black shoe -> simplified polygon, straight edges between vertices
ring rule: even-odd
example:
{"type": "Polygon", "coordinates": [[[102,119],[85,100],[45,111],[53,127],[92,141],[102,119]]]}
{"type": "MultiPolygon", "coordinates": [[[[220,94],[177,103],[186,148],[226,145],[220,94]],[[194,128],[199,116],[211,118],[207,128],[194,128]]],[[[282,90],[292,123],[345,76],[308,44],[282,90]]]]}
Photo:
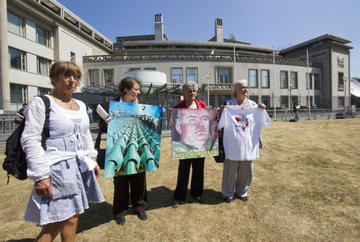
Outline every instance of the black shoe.
{"type": "Polygon", "coordinates": [[[232,198],[228,197],[224,197],[224,201],[227,203],[230,203],[234,200],[232,198]]]}
{"type": "Polygon", "coordinates": [[[240,197],[239,199],[244,202],[247,202],[248,200],[248,196],[244,196],[246,197],[240,197]]]}
{"type": "Polygon", "coordinates": [[[198,203],[202,204],[203,202],[202,198],[199,196],[198,197],[194,197],[194,198],[198,203]]]}
{"type": "Polygon", "coordinates": [[[179,204],[179,202],[177,201],[173,201],[171,206],[174,208],[178,208],[179,204]]]}
{"type": "Polygon", "coordinates": [[[145,212],[141,212],[137,214],[137,215],[139,219],[144,221],[147,220],[147,216],[146,216],[145,212]]]}
{"type": "Polygon", "coordinates": [[[121,217],[116,217],[115,219],[117,224],[122,225],[124,225],[126,221],[125,216],[119,216],[121,217]]]}

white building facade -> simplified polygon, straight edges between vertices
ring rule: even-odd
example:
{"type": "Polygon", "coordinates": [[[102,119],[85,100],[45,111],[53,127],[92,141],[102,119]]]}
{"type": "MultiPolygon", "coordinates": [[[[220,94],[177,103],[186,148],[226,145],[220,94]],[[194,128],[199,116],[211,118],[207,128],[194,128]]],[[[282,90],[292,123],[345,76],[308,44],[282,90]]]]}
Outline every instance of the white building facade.
{"type": "MultiPolygon", "coordinates": [[[[52,87],[49,77],[49,69],[52,63],[59,60],[75,62],[82,69],[82,62],[83,56],[92,55],[103,55],[110,54],[112,50],[112,42],[56,1],[40,0],[28,0],[18,1],[6,0],[1,2],[0,10],[1,22],[0,26],[1,36],[1,92],[0,109],[7,111],[16,111],[20,108],[21,104],[27,102],[33,96],[49,93],[52,87]]],[[[84,85],[83,81],[80,86],[84,85]]]]}
{"type": "Polygon", "coordinates": [[[178,41],[168,40],[164,32],[162,14],[155,14],[154,34],[146,35],[117,37],[115,44],[102,34],[55,0],[5,0],[0,2],[0,31],[1,35],[0,52],[1,59],[0,70],[0,86],[1,90],[0,109],[13,112],[19,109],[21,104],[28,101],[33,96],[50,92],[52,86],[48,76],[49,68],[53,62],[60,60],[73,61],[81,68],[84,76],[78,91],[91,89],[100,94],[109,94],[108,90],[113,90],[115,95],[117,85],[127,72],[133,70],[155,70],[167,74],[168,88],[173,90],[176,96],[169,106],[180,98],[180,85],[187,81],[196,81],[199,85],[199,97],[212,106],[219,106],[233,95],[232,84],[234,80],[245,79],[249,81],[249,95],[252,100],[265,103],[269,108],[289,109],[297,99],[301,106],[311,107],[316,106],[335,110],[350,105],[350,50],[349,41],[339,37],[327,34],[282,50],[275,50],[266,47],[254,46],[249,43],[223,38],[223,27],[221,19],[215,19],[215,35],[207,42],[191,41],[178,41]]]}

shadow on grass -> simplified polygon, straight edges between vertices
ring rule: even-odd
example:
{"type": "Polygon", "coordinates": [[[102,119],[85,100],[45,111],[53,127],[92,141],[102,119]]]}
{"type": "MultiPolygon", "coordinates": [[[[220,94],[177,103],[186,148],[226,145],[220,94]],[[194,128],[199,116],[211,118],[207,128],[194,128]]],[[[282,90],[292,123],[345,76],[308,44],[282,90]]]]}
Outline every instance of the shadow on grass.
{"type": "MultiPolygon", "coordinates": [[[[96,204],[90,204],[90,208],[80,215],[79,219],[79,223],[77,229],[77,233],[80,233],[98,226],[109,222],[113,220],[112,205],[106,202],[96,204]]],[[[151,189],[148,193],[148,199],[149,197],[147,208],[146,210],[151,210],[158,209],[171,206],[173,199],[173,191],[168,188],[164,186],[160,186],[151,189]]],[[[221,192],[216,191],[208,189],[205,189],[202,196],[203,200],[203,204],[214,205],[224,202],[222,197],[221,192]]],[[[187,195],[186,203],[198,203],[191,196],[189,191],[187,195]]],[[[134,214],[130,204],[129,206],[128,215],[134,214]]],[[[31,241],[29,240],[18,240],[21,241],[31,241]]]]}
{"type": "Polygon", "coordinates": [[[90,207],[84,213],[79,216],[79,221],[77,229],[77,233],[80,233],[86,230],[91,229],[105,223],[110,222],[112,219],[113,221],[112,204],[105,202],[101,203],[90,204],[90,207]]]}
{"type": "MultiPolygon", "coordinates": [[[[147,210],[159,209],[160,208],[167,207],[171,206],[171,204],[173,200],[173,194],[174,192],[168,188],[164,186],[159,186],[161,187],[156,187],[151,189],[148,193],[149,200],[148,203],[147,210]]],[[[221,192],[216,191],[208,189],[204,189],[203,192],[202,196],[203,204],[214,205],[224,202],[221,192]]],[[[188,191],[187,198],[185,202],[188,203],[197,203],[197,201],[192,198],[190,194],[190,191],[188,191]]]]}

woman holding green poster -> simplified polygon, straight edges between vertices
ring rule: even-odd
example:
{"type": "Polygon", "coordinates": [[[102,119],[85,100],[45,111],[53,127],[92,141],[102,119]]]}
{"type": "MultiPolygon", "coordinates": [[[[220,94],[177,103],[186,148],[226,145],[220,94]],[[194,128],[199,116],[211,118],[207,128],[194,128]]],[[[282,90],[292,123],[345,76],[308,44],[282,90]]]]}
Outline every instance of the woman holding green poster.
{"type": "MultiPolygon", "coordinates": [[[[124,225],[126,221],[125,217],[127,213],[129,201],[129,185],[130,187],[130,194],[131,199],[132,207],[134,211],[137,215],[140,220],[146,220],[147,218],[145,211],[147,203],[146,176],[146,172],[135,174],[118,176],[114,177],[114,189],[113,212],[115,219],[117,224],[124,225]]],[[[120,81],[118,88],[120,95],[120,102],[135,103],[139,103],[138,98],[140,94],[140,82],[137,80],[130,77],[126,77],[120,81]]],[[[99,125],[103,132],[107,132],[107,120],[105,125],[99,125]]]]}
{"type": "MultiPolygon", "coordinates": [[[[172,203],[172,208],[177,208],[180,204],[185,202],[188,184],[190,169],[191,165],[193,169],[191,184],[191,195],[197,202],[202,203],[202,195],[204,179],[204,162],[205,158],[196,158],[190,159],[179,160],[179,166],[178,171],[177,184],[176,188],[174,192],[174,199],[172,203]]],[[[173,107],[178,108],[197,109],[206,108],[206,104],[202,101],[195,100],[197,93],[198,88],[196,82],[186,82],[182,88],[182,93],[185,100],[173,107]]]]}

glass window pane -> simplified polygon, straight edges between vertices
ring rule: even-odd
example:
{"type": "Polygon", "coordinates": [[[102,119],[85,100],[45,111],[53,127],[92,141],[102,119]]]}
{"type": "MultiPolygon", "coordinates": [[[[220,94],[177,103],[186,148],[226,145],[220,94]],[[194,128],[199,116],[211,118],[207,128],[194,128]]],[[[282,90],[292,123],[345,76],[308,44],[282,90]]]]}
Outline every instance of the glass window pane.
{"type": "Polygon", "coordinates": [[[22,69],[21,60],[21,51],[11,48],[8,49],[9,57],[9,66],[13,68],[22,69]]]}
{"type": "Polygon", "coordinates": [[[257,70],[249,70],[249,87],[257,88],[256,87],[258,86],[257,81],[257,70]]]}
{"type": "Polygon", "coordinates": [[[296,89],[298,88],[297,73],[298,72],[291,72],[291,87],[292,89],[296,89]]]}
{"type": "Polygon", "coordinates": [[[230,69],[223,69],[219,68],[218,71],[218,82],[221,83],[225,84],[230,83],[230,69]]]}
{"type": "Polygon", "coordinates": [[[261,73],[261,87],[264,88],[269,88],[269,70],[262,70],[261,73]]]}
{"type": "Polygon", "coordinates": [[[41,28],[37,26],[36,27],[36,32],[37,38],[37,42],[41,44],[46,45],[46,31],[45,31],[41,28]]]}
{"type": "Polygon", "coordinates": [[[20,17],[19,17],[8,12],[7,16],[8,18],[8,31],[18,35],[21,35],[22,22],[20,17]]]}
{"type": "Polygon", "coordinates": [[[113,69],[108,69],[104,70],[104,77],[105,85],[113,85],[113,69]]]}
{"type": "Polygon", "coordinates": [[[192,81],[197,83],[198,82],[197,73],[197,68],[188,68],[186,69],[187,75],[187,81],[192,81]]]}
{"type": "Polygon", "coordinates": [[[39,57],[38,58],[38,73],[42,75],[48,75],[49,69],[49,60],[39,57]]]}
{"type": "Polygon", "coordinates": [[[281,71],[280,74],[280,80],[281,78],[280,82],[281,80],[280,86],[281,88],[286,89],[288,88],[288,75],[287,71],[281,71]]]}
{"type": "Polygon", "coordinates": [[[99,84],[99,70],[89,70],[90,84],[90,86],[99,86],[100,82],[99,84]]]}
{"type": "Polygon", "coordinates": [[[183,79],[182,68],[173,68],[171,69],[172,83],[175,84],[181,84],[183,83],[183,79]]]}
{"type": "Polygon", "coordinates": [[[11,82],[10,87],[10,97],[11,103],[23,103],[24,101],[23,92],[24,90],[24,95],[26,91],[27,93],[27,87],[22,85],[12,84],[11,82]]]}

